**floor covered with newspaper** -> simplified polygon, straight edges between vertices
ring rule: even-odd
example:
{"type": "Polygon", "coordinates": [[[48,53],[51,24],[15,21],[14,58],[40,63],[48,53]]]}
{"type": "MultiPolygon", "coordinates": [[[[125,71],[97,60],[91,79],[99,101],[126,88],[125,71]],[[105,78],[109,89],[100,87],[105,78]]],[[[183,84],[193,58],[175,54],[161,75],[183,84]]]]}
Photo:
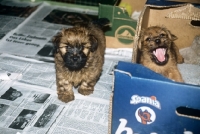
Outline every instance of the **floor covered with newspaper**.
{"type": "MultiPolygon", "coordinates": [[[[56,20],[54,16],[60,16],[57,18],[67,15],[69,11],[73,10],[79,13],[86,12],[92,17],[96,16],[97,12],[92,10],[82,11],[72,8],[73,9],[50,5],[47,3],[43,3],[38,6],[37,4],[27,2],[22,4],[12,1],[2,0],[0,3],[2,7],[7,8],[10,12],[9,16],[6,12],[1,12],[0,17],[0,37],[0,94],[0,134],[35,134],[39,133],[42,134],[46,133],[51,134],[104,134],[108,133],[108,119],[110,98],[113,88],[113,71],[119,60],[120,61],[124,61],[131,62],[132,56],[132,49],[106,49],[105,60],[102,74],[97,84],[96,84],[94,93],[88,96],[80,95],[75,88],[75,100],[69,103],[63,103],[57,99],[56,88],[55,69],[52,54],[53,48],[51,39],[60,29],[70,27],[70,22],[64,19],[56,20]],[[22,12],[21,9],[26,9],[27,12],[22,12]],[[15,14],[11,11],[15,10],[15,14]]],[[[191,84],[200,85],[200,69],[199,65],[183,64],[178,65],[178,66],[185,82],[191,84]]]]}

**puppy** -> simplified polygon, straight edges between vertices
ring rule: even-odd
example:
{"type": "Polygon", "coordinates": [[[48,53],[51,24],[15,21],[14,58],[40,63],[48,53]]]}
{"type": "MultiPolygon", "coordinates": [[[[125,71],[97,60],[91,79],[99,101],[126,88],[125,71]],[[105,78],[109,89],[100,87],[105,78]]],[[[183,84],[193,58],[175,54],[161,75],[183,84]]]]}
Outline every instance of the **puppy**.
{"type": "Polygon", "coordinates": [[[141,31],[141,35],[140,35],[138,48],[139,50],[139,63],[140,63],[154,71],[163,75],[168,78],[178,82],[183,82],[182,76],[181,75],[177,67],[177,63],[183,63],[184,61],[183,57],[180,55],[178,47],[177,47],[173,41],[177,39],[178,38],[174,35],[167,29],[163,27],[156,26],[152,26],[145,29],[141,31]]]}
{"type": "Polygon", "coordinates": [[[64,29],[56,35],[53,39],[53,43],[56,48],[55,57],[56,78],[57,86],[57,92],[59,100],[67,103],[68,102],[74,100],[73,87],[78,87],[78,92],[83,95],[88,95],[93,93],[94,87],[99,78],[102,71],[102,67],[104,62],[104,55],[106,46],[105,37],[103,30],[104,25],[106,27],[110,20],[103,18],[96,21],[83,24],[79,24],[71,28],[64,29]]]}

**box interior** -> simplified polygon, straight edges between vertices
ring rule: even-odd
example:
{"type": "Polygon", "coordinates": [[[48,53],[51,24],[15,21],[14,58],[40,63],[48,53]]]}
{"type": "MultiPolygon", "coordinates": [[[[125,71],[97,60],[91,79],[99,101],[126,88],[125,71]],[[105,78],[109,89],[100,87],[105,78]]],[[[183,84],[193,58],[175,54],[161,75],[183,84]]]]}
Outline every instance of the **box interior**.
{"type": "Polygon", "coordinates": [[[193,40],[196,35],[200,35],[200,27],[194,26],[191,23],[192,20],[187,19],[173,18],[167,18],[168,14],[174,11],[179,11],[176,9],[180,7],[172,7],[160,8],[148,7],[145,12],[144,15],[142,25],[141,23],[142,28],[144,28],[155,25],[164,26],[172,32],[172,34],[176,35],[178,38],[175,42],[179,49],[187,47],[191,45],[193,40]]]}
{"type": "MultiPolygon", "coordinates": [[[[174,34],[178,39],[174,41],[176,45],[177,45],[179,49],[190,47],[195,37],[200,35],[200,13],[199,15],[200,9],[193,6],[189,4],[182,4],[184,5],[179,5],[167,7],[159,7],[147,5],[146,6],[140,16],[140,17],[137,28],[137,35],[135,36],[139,37],[140,35],[141,30],[146,28],[150,26],[156,26],[154,25],[163,26],[170,30],[172,34],[174,34]],[[190,10],[194,10],[195,12],[191,14],[190,10]]],[[[134,45],[134,49],[133,62],[137,62],[137,49],[138,39],[135,39],[134,45]]]]}

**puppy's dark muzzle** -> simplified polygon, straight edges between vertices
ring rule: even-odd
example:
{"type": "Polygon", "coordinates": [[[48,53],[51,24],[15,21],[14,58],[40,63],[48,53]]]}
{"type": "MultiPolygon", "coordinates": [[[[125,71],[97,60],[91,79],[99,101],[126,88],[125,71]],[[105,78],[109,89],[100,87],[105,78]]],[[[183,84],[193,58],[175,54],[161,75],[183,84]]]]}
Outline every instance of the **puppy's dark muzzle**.
{"type": "Polygon", "coordinates": [[[83,53],[77,54],[66,53],[64,57],[63,57],[65,64],[65,65],[68,69],[73,71],[74,70],[78,70],[84,67],[86,63],[87,59],[87,56],[83,53]]]}
{"type": "Polygon", "coordinates": [[[65,56],[65,62],[71,62],[71,64],[77,64],[81,62],[82,61],[82,57],[79,55],[71,55],[68,57],[69,56],[65,56]]]}

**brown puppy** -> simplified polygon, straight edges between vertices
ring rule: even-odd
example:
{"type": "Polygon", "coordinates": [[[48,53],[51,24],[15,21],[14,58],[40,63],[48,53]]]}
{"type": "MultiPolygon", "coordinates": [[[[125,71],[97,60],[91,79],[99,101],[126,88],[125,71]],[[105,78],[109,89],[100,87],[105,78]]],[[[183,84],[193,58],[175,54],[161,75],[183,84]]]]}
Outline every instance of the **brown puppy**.
{"type": "Polygon", "coordinates": [[[182,76],[181,75],[177,67],[177,63],[183,63],[184,61],[183,57],[180,55],[178,47],[177,47],[173,41],[177,39],[177,37],[173,35],[170,31],[163,27],[156,26],[152,26],[145,29],[141,31],[141,36],[140,34],[139,42],[140,42],[138,46],[140,54],[139,59],[139,63],[140,63],[154,71],[161,74],[170,79],[174,80],[178,82],[183,82],[182,76]]]}
{"type": "Polygon", "coordinates": [[[72,28],[64,29],[54,37],[53,42],[57,49],[55,55],[56,78],[57,84],[57,93],[60,100],[64,102],[68,102],[74,100],[73,87],[78,87],[78,92],[84,95],[88,95],[93,93],[94,87],[101,74],[104,61],[104,54],[106,45],[104,33],[101,28],[97,23],[91,23],[93,22],[82,25],[76,26],[72,28]]]}

